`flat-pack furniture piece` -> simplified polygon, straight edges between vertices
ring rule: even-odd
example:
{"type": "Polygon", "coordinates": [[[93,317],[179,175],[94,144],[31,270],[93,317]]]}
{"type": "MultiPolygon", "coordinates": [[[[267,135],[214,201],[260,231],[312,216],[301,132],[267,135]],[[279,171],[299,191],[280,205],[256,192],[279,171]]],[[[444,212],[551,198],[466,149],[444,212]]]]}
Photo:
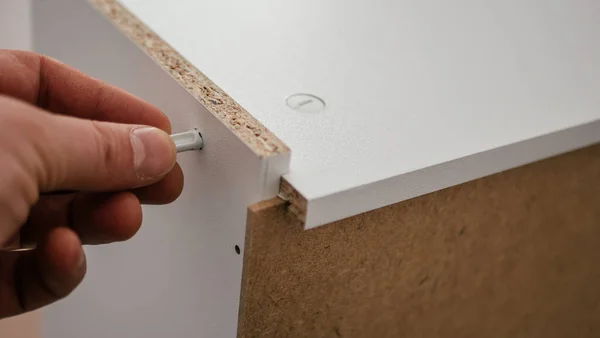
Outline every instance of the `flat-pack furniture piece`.
{"type": "Polygon", "coordinates": [[[321,0],[119,0],[33,0],[34,48],[156,105],[171,118],[174,133],[197,128],[204,139],[204,149],[177,155],[186,177],[182,197],[168,206],[145,207],[143,229],[129,243],[87,248],[89,271],[83,284],[68,298],[43,311],[40,326],[41,337],[403,337],[567,337],[597,337],[600,329],[600,144],[600,2],[584,0],[563,1],[321,0]]]}

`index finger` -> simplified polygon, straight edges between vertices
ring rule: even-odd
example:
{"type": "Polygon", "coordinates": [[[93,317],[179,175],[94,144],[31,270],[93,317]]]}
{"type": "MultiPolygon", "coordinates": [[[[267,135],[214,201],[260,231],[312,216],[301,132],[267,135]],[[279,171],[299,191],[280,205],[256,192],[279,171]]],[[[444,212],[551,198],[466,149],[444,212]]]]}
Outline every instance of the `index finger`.
{"type": "Polygon", "coordinates": [[[48,57],[31,52],[0,50],[0,92],[36,105],[51,112],[94,120],[121,123],[150,125],[161,129],[168,133],[171,133],[171,125],[166,115],[150,104],[122,90],[84,74],[77,70],[48,57]]]}

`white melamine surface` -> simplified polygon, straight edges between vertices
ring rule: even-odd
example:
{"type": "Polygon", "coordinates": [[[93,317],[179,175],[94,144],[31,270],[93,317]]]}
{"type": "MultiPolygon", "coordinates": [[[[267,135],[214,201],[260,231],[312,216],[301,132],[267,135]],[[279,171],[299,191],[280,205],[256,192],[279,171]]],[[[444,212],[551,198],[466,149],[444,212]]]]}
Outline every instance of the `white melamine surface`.
{"type": "Polygon", "coordinates": [[[0,0],[0,49],[6,49],[31,50],[31,20],[30,16],[31,4],[30,0],[0,0]]]}
{"type": "Polygon", "coordinates": [[[88,273],[82,284],[67,298],[43,310],[42,338],[96,338],[235,337],[238,317],[247,207],[252,204],[274,196],[277,192],[277,185],[268,187],[266,182],[277,182],[281,167],[285,168],[286,155],[260,160],[249,148],[135,45],[85,2],[77,0],[35,1],[35,47],[37,51],[51,55],[91,75],[123,88],[155,105],[171,118],[174,133],[198,127],[205,141],[203,150],[178,154],[178,159],[185,176],[184,192],[176,201],[166,206],[148,206],[144,208],[144,223],[138,234],[127,243],[87,247],[88,273]],[[240,247],[240,255],[234,250],[236,244],[240,247]],[[274,179],[265,176],[276,173],[274,179]]]}
{"type": "Polygon", "coordinates": [[[308,199],[307,227],[314,226],[568,150],[599,141],[600,131],[595,121],[600,119],[600,2],[595,0],[289,0],[177,0],[121,0],[130,10],[270,129],[293,150],[288,181],[308,199]],[[299,92],[317,95],[326,102],[327,108],[321,113],[303,113],[287,108],[285,98],[299,92]],[[473,155],[458,175],[445,175],[443,164],[473,155]],[[490,165],[482,154],[502,148],[494,165],[490,165]],[[595,127],[580,134],[579,129],[587,125],[595,127]],[[556,132],[570,130],[567,139],[556,132]],[[540,137],[533,147],[527,140],[540,137]],[[420,169],[422,174],[409,176],[420,169]]]}

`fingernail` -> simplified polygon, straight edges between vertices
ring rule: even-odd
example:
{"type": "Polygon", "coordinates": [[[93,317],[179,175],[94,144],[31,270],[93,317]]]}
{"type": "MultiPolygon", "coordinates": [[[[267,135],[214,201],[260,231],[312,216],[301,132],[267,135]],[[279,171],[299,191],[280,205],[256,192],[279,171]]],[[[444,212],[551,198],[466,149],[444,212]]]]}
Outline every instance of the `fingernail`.
{"type": "Polygon", "coordinates": [[[84,268],[85,267],[86,259],[85,253],[83,249],[83,247],[80,251],[80,254],[78,258],[77,264],[77,268],[80,269],[84,268]]]}
{"type": "Polygon", "coordinates": [[[160,177],[166,174],[171,170],[175,163],[175,156],[174,145],[168,134],[159,129],[150,127],[141,127],[143,128],[134,129],[131,134],[131,141],[134,154],[134,166],[137,176],[142,179],[152,179],[160,177]]]}

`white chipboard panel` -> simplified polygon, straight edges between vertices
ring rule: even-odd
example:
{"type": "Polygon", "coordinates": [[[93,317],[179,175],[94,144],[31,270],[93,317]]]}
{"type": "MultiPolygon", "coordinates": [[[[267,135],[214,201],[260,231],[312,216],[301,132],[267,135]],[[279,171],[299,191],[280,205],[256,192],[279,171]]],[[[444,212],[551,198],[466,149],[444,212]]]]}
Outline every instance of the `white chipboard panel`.
{"type": "Polygon", "coordinates": [[[85,247],[88,258],[88,273],[82,285],[70,296],[43,311],[43,338],[75,338],[134,337],[147,338],[178,337],[235,337],[237,328],[247,206],[276,195],[278,186],[273,184],[287,168],[287,155],[261,160],[236,136],[131,41],[86,2],[69,0],[35,1],[35,46],[37,51],[54,57],[87,73],[124,89],[155,105],[171,118],[174,133],[198,127],[205,141],[204,150],[179,154],[178,159],[185,176],[184,190],[180,198],[170,205],[144,207],[144,221],[140,232],[129,242],[103,246],[85,247]],[[236,253],[235,245],[240,247],[240,254],[236,253]]]}
{"type": "Polygon", "coordinates": [[[124,5],[231,96],[293,150],[288,182],[308,199],[307,228],[496,172],[599,141],[600,133],[594,122],[600,120],[600,2],[591,0],[556,1],[536,0],[449,1],[439,0],[295,0],[285,1],[265,0],[247,1],[241,0],[199,1],[121,0],[124,5]],[[295,110],[286,105],[286,97],[296,93],[312,93],[325,101],[326,108],[318,112],[295,110]],[[446,174],[445,170],[424,170],[433,167],[441,168],[468,157],[460,175],[446,174]],[[485,162],[495,149],[498,156],[494,165],[485,162]],[[568,142],[562,143],[561,132],[570,130],[568,142]],[[593,136],[582,129],[592,126],[593,136]]]}

